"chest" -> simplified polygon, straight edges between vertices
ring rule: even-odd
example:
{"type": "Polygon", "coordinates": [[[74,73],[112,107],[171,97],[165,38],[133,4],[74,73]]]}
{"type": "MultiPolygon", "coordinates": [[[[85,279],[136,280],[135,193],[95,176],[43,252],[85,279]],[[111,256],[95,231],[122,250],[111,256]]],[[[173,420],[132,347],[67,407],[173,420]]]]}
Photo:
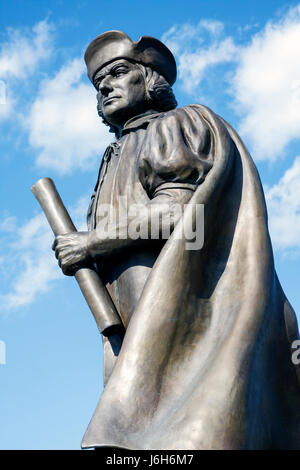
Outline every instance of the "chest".
{"type": "Polygon", "coordinates": [[[96,228],[101,216],[109,211],[110,215],[115,219],[121,211],[129,211],[132,206],[140,204],[148,204],[149,198],[140,180],[139,167],[139,156],[145,136],[146,129],[139,129],[124,136],[118,141],[110,145],[104,155],[100,168],[98,179],[88,212],[88,222],[89,230],[96,228]]]}

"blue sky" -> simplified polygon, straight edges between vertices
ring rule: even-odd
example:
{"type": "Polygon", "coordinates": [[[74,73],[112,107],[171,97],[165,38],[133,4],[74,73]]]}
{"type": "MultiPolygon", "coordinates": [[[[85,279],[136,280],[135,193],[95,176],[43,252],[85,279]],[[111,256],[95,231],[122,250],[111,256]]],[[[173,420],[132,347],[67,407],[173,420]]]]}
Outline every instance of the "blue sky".
{"type": "Polygon", "coordinates": [[[1,168],[0,245],[1,304],[0,319],[0,341],[6,345],[6,364],[0,364],[0,449],[77,449],[100,396],[102,388],[102,365],[101,342],[95,323],[74,280],[61,274],[50,249],[53,236],[29,188],[39,177],[48,176],[53,178],[78,228],[85,229],[85,215],[103,151],[112,138],[97,116],[95,93],[86,76],[83,58],[85,48],[96,35],[111,29],[122,29],[135,41],[142,35],[150,35],[164,40],[175,54],[178,66],[178,79],[174,87],[179,106],[196,102],[209,106],[237,129],[251,153],[259,171],[265,190],[269,214],[269,224],[278,276],[289,299],[298,315],[300,311],[300,67],[300,2],[263,1],[151,1],[147,6],[136,0],[115,2],[89,1],[0,0],[0,164],[1,168]]]}

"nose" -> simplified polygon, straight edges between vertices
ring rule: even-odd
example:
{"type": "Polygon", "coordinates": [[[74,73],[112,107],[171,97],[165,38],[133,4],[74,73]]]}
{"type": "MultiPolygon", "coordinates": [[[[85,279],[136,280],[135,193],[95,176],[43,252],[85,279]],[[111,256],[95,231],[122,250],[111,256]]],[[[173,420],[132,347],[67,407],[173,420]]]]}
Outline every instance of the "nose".
{"type": "Polygon", "coordinates": [[[104,77],[101,81],[99,88],[99,92],[104,96],[107,96],[109,92],[111,92],[113,88],[112,89],[110,78],[108,77],[104,77]]]}

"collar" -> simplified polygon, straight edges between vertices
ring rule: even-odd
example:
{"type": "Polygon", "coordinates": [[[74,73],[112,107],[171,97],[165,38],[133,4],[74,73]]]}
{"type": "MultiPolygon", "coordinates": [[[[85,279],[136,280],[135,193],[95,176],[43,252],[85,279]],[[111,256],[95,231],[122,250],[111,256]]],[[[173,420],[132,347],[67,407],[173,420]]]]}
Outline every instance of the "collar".
{"type": "Polygon", "coordinates": [[[154,119],[163,114],[162,112],[159,112],[151,109],[144,113],[136,116],[128,120],[124,125],[122,129],[120,137],[121,136],[122,136],[130,131],[138,128],[143,127],[149,123],[152,119],[154,119]]]}

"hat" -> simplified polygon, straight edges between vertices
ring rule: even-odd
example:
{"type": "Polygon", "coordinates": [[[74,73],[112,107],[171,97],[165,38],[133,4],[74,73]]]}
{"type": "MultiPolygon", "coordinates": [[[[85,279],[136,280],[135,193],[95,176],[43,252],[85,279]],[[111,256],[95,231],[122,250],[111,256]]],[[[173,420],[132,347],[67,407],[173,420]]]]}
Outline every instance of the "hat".
{"type": "Polygon", "coordinates": [[[176,63],[173,55],[169,49],[159,40],[149,36],[142,36],[137,42],[133,42],[128,35],[121,31],[113,30],[104,33],[95,38],[90,44],[87,49],[84,57],[87,67],[88,76],[92,82],[95,75],[101,68],[110,62],[117,59],[128,59],[149,66],[164,76],[171,86],[176,81],[176,63]]]}

